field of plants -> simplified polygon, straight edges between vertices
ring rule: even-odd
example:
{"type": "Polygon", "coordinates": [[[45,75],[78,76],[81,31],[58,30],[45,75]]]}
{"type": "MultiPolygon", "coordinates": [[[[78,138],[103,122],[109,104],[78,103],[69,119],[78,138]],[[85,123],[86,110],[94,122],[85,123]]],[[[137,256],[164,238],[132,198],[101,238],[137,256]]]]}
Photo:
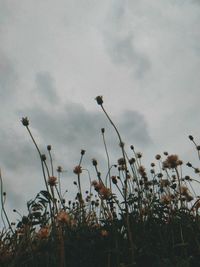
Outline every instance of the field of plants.
{"type": "MultiPolygon", "coordinates": [[[[63,172],[61,165],[54,169],[50,145],[47,146],[47,155],[42,154],[32,133],[28,117],[22,118],[22,124],[26,129],[37,151],[41,166],[44,190],[40,191],[33,199],[27,202],[27,214],[22,216],[20,221],[15,224],[10,221],[6,212],[5,203],[6,194],[3,187],[3,178],[0,174],[1,188],[1,219],[4,225],[0,232],[0,267],[119,267],[190,267],[200,266],[200,219],[199,214],[200,198],[195,191],[200,182],[199,176],[200,169],[191,162],[183,163],[178,155],[165,153],[156,155],[149,167],[144,167],[142,154],[136,151],[132,144],[128,149],[131,157],[127,155],[127,150],[118,129],[105,109],[103,103],[102,96],[96,96],[97,103],[115,130],[122,156],[113,163],[110,159],[106,141],[105,128],[101,129],[102,137],[107,159],[106,171],[107,175],[103,177],[99,168],[98,160],[94,158],[91,162],[91,167],[95,170],[96,178],[91,179],[89,171],[85,169],[82,163],[86,151],[81,149],[80,160],[73,169],[75,179],[74,183],[77,190],[75,199],[71,200],[65,198],[61,192],[60,176],[63,172]],[[82,187],[82,174],[88,171],[88,190],[83,192],[82,187]],[[187,166],[189,175],[183,173],[183,165],[187,166]]],[[[189,138],[197,154],[197,159],[200,159],[200,147],[191,134],[189,138]]]]}

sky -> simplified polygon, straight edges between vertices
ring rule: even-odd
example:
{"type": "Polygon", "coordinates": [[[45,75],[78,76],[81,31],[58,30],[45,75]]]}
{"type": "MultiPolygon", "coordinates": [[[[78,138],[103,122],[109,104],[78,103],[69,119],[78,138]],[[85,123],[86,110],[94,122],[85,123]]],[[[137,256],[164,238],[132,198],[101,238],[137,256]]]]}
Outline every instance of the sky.
{"type": "Polygon", "coordinates": [[[127,152],[131,155],[129,147],[133,144],[136,150],[143,152],[144,162],[150,165],[156,154],[165,151],[178,154],[184,162],[196,160],[195,151],[187,135],[192,134],[200,143],[199,120],[200,77],[199,73],[200,65],[200,0],[162,0],[158,1],[150,0],[60,0],[56,1],[52,0],[0,0],[0,120],[1,124],[0,137],[0,166],[4,183],[4,189],[7,193],[6,206],[11,217],[13,208],[25,213],[26,202],[44,188],[39,158],[28,133],[19,120],[23,117],[28,117],[30,121],[30,128],[42,152],[46,154],[46,146],[51,144],[55,168],[60,164],[65,171],[62,178],[63,188],[69,191],[77,190],[73,186],[73,182],[76,178],[73,174],[73,169],[79,162],[81,148],[86,150],[83,162],[84,167],[91,169],[92,178],[96,176],[92,169],[91,159],[96,158],[105,167],[106,161],[101,132],[101,128],[105,128],[106,139],[112,163],[115,164],[121,155],[116,134],[95,100],[95,96],[102,95],[105,108],[116,124],[126,145],[127,152]]]}

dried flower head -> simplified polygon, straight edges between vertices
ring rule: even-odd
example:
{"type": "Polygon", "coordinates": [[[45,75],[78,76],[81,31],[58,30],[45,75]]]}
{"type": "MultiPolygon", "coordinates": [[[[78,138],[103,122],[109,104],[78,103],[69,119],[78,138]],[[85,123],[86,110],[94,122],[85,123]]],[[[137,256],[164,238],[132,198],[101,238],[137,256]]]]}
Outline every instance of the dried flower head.
{"type": "Polygon", "coordinates": [[[170,185],[170,181],[167,179],[161,179],[160,182],[160,186],[162,187],[166,187],[170,185]]]}
{"type": "Polygon", "coordinates": [[[48,179],[48,184],[51,186],[55,186],[57,182],[57,177],[53,176],[50,176],[48,179]]]}
{"type": "Polygon", "coordinates": [[[189,194],[189,191],[187,187],[185,186],[181,186],[180,189],[181,194],[185,196],[189,194]]]}
{"type": "Polygon", "coordinates": [[[73,172],[78,175],[79,174],[83,173],[82,172],[82,167],[79,165],[78,165],[74,167],[73,172]]]}
{"type": "Polygon", "coordinates": [[[119,158],[118,161],[118,165],[125,165],[125,159],[123,158],[119,158]]]}
{"type": "Polygon", "coordinates": [[[177,155],[169,155],[165,161],[163,163],[163,168],[167,168],[172,169],[176,168],[181,163],[177,155]]]}
{"type": "Polygon", "coordinates": [[[139,174],[143,177],[146,177],[146,174],[145,167],[141,165],[142,166],[139,166],[138,170],[139,174]]]}
{"type": "Polygon", "coordinates": [[[99,192],[99,193],[103,199],[109,199],[111,195],[111,190],[108,188],[104,186],[101,186],[101,187],[98,192],[99,192]]]}
{"type": "Polygon", "coordinates": [[[161,200],[162,203],[167,205],[168,204],[170,203],[172,199],[170,195],[162,195],[161,200]]]}

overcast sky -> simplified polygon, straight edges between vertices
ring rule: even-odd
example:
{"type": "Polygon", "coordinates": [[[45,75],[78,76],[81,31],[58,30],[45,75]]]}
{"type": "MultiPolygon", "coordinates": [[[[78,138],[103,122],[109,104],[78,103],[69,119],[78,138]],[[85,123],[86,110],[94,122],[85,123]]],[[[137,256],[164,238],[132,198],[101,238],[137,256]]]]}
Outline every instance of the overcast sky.
{"type": "Polygon", "coordinates": [[[81,148],[86,150],[84,165],[88,167],[91,159],[95,157],[102,163],[105,156],[100,129],[105,126],[107,140],[112,162],[115,163],[120,155],[117,137],[94,99],[98,95],[103,95],[105,107],[118,126],[129,152],[129,145],[133,144],[137,151],[142,151],[146,162],[150,163],[156,154],[167,150],[170,153],[177,153],[185,162],[196,157],[187,136],[192,133],[200,143],[200,121],[199,117],[200,81],[200,0],[164,0],[100,0],[39,0],[0,0],[0,117],[1,121],[0,140],[0,165],[4,181],[4,189],[7,193],[7,205],[10,210],[14,208],[24,211],[25,203],[44,187],[39,159],[26,130],[20,123],[21,117],[28,116],[33,133],[42,151],[45,152],[46,145],[52,144],[55,167],[60,164],[67,172],[63,176],[63,187],[74,191],[72,170],[79,160],[81,148]]]}

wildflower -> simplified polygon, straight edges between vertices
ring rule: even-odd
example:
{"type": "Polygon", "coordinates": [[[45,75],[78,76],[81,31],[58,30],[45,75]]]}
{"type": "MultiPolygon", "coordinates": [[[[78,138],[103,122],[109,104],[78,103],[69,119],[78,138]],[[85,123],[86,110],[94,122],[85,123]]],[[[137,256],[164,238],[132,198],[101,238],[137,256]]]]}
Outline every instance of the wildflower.
{"type": "Polygon", "coordinates": [[[93,180],[91,184],[91,185],[95,187],[98,183],[96,180],[93,180]]]}
{"type": "Polygon", "coordinates": [[[63,223],[69,223],[70,222],[70,218],[68,213],[65,211],[63,210],[59,212],[57,216],[57,221],[63,223]]]}
{"type": "Polygon", "coordinates": [[[162,179],[160,182],[161,187],[166,187],[170,185],[170,183],[168,179],[162,179]]]}
{"type": "Polygon", "coordinates": [[[130,160],[129,158],[129,162],[131,165],[135,163],[136,159],[135,161],[135,158],[131,158],[130,160]]]}
{"type": "Polygon", "coordinates": [[[48,180],[48,184],[51,186],[55,186],[57,182],[55,181],[57,181],[57,177],[53,176],[50,176],[48,180]]]}
{"type": "Polygon", "coordinates": [[[168,204],[170,203],[172,199],[170,195],[162,195],[161,200],[162,203],[167,205],[168,204]]]}
{"type": "Polygon", "coordinates": [[[125,159],[123,158],[119,158],[118,161],[118,165],[124,165],[125,163],[125,159]]]}
{"type": "Polygon", "coordinates": [[[49,238],[48,237],[50,233],[50,230],[48,226],[45,226],[41,228],[40,229],[37,234],[38,238],[43,239],[49,238]]]}
{"type": "Polygon", "coordinates": [[[101,236],[106,237],[108,236],[108,231],[104,229],[102,229],[101,232],[101,236]]]}
{"type": "Polygon", "coordinates": [[[180,189],[181,194],[185,196],[188,195],[188,191],[189,191],[187,187],[185,186],[181,186],[180,189]]]}
{"type": "Polygon", "coordinates": [[[146,176],[146,174],[144,166],[140,165],[142,166],[139,166],[138,171],[141,176],[144,177],[146,176]]]}
{"type": "Polygon", "coordinates": [[[98,105],[102,105],[103,103],[103,96],[98,96],[94,99],[96,100],[98,105]]]}
{"type": "Polygon", "coordinates": [[[29,121],[27,117],[23,117],[21,121],[23,125],[23,126],[27,127],[29,125],[29,121]]]}
{"type": "Polygon", "coordinates": [[[80,165],[76,165],[78,166],[75,166],[73,172],[78,175],[78,174],[82,173],[82,167],[80,165]]]}
{"type": "Polygon", "coordinates": [[[104,199],[109,199],[109,198],[111,195],[111,190],[108,188],[104,186],[102,186],[99,191],[99,193],[102,197],[104,199]]]}
{"type": "Polygon", "coordinates": [[[171,169],[176,168],[179,164],[180,166],[180,161],[177,155],[171,155],[167,157],[167,158],[163,163],[163,168],[167,168],[171,169]]]}

